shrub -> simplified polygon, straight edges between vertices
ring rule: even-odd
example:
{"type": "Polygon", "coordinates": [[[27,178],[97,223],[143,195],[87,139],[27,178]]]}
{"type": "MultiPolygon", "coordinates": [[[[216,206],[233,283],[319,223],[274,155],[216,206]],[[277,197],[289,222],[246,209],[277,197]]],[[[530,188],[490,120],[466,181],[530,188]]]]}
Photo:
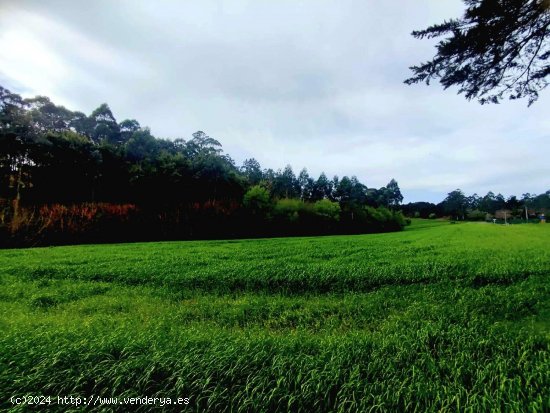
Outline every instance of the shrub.
{"type": "Polygon", "coordinates": [[[17,222],[4,225],[0,228],[0,233],[7,233],[10,229],[10,240],[6,236],[1,246],[34,245],[64,243],[77,241],[92,241],[112,237],[116,239],[135,222],[135,218],[139,212],[135,204],[85,203],[68,205],[56,204],[48,204],[37,207],[25,207],[20,209],[17,222]]]}
{"type": "Polygon", "coordinates": [[[409,225],[410,225],[411,221],[410,219],[406,219],[402,212],[400,211],[393,211],[392,215],[394,220],[399,224],[402,226],[409,225]]]}
{"type": "Polygon", "coordinates": [[[482,211],[475,209],[477,210],[472,210],[468,211],[467,216],[468,220],[477,221],[481,221],[485,220],[486,216],[486,212],[482,211]]]}
{"type": "Polygon", "coordinates": [[[250,210],[254,214],[264,214],[268,212],[271,208],[270,195],[268,190],[263,187],[259,185],[255,185],[248,190],[245,194],[243,199],[243,203],[246,208],[250,210]]]}
{"type": "Polygon", "coordinates": [[[333,221],[338,221],[340,217],[340,207],[339,203],[331,201],[327,199],[323,199],[316,202],[313,206],[313,210],[316,215],[325,219],[333,221]]]}
{"type": "Polygon", "coordinates": [[[365,215],[360,215],[364,227],[364,231],[368,232],[377,231],[394,231],[402,229],[407,224],[403,215],[400,211],[395,212],[381,206],[377,208],[366,206],[363,210],[365,215]]]}
{"type": "Polygon", "coordinates": [[[299,220],[300,214],[306,212],[309,206],[302,201],[298,199],[289,199],[285,198],[277,201],[274,207],[273,213],[275,217],[289,222],[295,222],[299,220]]]}

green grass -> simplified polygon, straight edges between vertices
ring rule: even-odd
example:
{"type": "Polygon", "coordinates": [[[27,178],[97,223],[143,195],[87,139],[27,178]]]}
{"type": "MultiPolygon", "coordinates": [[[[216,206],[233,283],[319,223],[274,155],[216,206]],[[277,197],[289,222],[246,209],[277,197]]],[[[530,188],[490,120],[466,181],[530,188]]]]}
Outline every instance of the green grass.
{"type": "MultiPolygon", "coordinates": [[[[537,412],[550,410],[550,250],[550,225],[501,226],[482,223],[450,224],[446,222],[416,220],[405,232],[388,234],[226,241],[176,242],[78,246],[0,251],[0,407],[22,412],[8,402],[11,395],[131,397],[190,397],[190,403],[183,411],[506,411],[537,412]]],[[[88,411],[110,411],[110,407],[91,406],[88,411]]],[[[67,411],[67,406],[50,406],[50,410],[67,411]]],[[[152,406],[141,406],[141,411],[150,411],[152,406]]]]}

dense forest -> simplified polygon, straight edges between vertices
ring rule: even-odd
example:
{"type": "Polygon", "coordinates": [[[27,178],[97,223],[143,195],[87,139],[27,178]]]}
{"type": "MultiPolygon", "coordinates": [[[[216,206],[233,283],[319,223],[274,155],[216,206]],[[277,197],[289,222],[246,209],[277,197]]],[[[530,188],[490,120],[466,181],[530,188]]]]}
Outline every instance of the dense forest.
{"type": "Polygon", "coordinates": [[[322,172],[318,178],[310,177],[305,167],[296,175],[290,165],[278,170],[265,169],[254,159],[246,159],[240,167],[223,151],[220,142],[201,131],[195,132],[189,140],[155,138],[150,130],[132,118],[118,122],[107,104],[102,104],[89,115],[57,105],[44,95],[26,99],[0,86],[0,246],[142,240],[245,237],[358,233],[401,230],[407,222],[404,216],[429,218],[449,216],[459,219],[488,219],[505,209],[512,216],[521,216],[522,209],[533,216],[549,207],[550,191],[540,196],[525,194],[521,200],[492,194],[466,197],[460,190],[453,191],[438,205],[424,202],[401,205],[403,199],[397,182],[393,179],[383,188],[368,188],[354,176],[328,177],[322,172]]]}
{"type": "Polygon", "coordinates": [[[305,168],[297,176],[289,165],[280,170],[263,169],[255,159],[246,159],[240,168],[222,149],[220,142],[201,131],[194,133],[190,139],[159,139],[133,118],[118,122],[107,104],[102,104],[88,116],[81,112],[73,112],[43,96],[26,99],[0,86],[0,233],[2,245],[38,245],[58,243],[198,238],[377,232],[402,229],[406,221],[397,209],[403,198],[395,179],[383,188],[368,188],[355,177],[329,178],[323,173],[317,178],[310,177],[305,168]]]}

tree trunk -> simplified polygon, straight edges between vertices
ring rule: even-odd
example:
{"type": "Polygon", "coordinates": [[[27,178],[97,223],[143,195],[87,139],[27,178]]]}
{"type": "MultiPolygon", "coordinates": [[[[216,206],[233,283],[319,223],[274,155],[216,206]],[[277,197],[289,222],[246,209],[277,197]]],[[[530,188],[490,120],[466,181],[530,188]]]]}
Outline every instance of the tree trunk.
{"type": "Polygon", "coordinates": [[[16,192],[16,196],[13,202],[13,215],[11,225],[11,233],[15,233],[19,227],[20,210],[21,190],[23,186],[22,179],[22,165],[20,165],[19,170],[17,175],[16,192]]]}

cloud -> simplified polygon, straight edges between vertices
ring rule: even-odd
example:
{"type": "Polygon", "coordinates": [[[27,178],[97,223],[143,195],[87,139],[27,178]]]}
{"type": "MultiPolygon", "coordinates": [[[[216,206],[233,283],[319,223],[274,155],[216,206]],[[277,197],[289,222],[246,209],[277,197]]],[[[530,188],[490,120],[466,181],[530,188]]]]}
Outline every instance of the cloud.
{"type": "Polygon", "coordinates": [[[88,2],[23,0],[3,9],[0,19],[0,79],[4,86],[26,95],[44,94],[72,109],[90,112],[102,102],[108,102],[118,119],[136,118],[160,137],[188,137],[199,128],[222,141],[227,152],[239,162],[248,157],[256,157],[263,166],[276,169],[290,163],[296,171],[306,166],[313,176],[325,171],[328,175],[356,175],[369,186],[384,186],[392,177],[398,180],[408,201],[421,199],[438,200],[458,186],[467,192],[501,191],[505,194],[546,191],[548,168],[544,155],[549,149],[550,122],[544,110],[545,94],[528,110],[524,102],[506,102],[501,105],[481,106],[437,85],[408,87],[401,82],[409,75],[408,67],[432,57],[434,41],[417,41],[409,32],[460,14],[464,8],[461,1],[386,2],[368,1],[206,1],[196,2],[100,1],[88,2]]]}

